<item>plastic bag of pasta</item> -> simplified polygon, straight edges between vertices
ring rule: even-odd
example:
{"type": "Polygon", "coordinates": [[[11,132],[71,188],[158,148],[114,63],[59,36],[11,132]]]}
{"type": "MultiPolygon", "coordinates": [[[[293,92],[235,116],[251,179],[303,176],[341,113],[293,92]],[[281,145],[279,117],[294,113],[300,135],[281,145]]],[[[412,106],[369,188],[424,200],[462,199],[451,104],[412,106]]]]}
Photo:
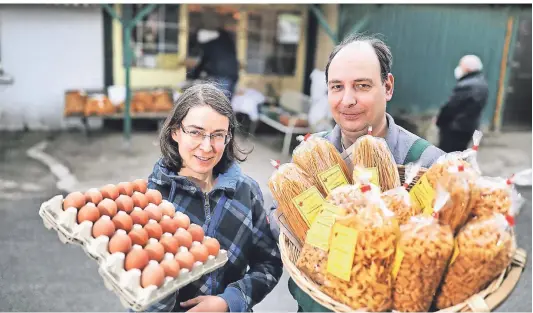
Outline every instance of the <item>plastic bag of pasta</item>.
{"type": "Polygon", "coordinates": [[[408,222],[400,227],[401,234],[396,249],[396,256],[392,272],[393,278],[393,310],[404,312],[428,312],[430,308],[439,285],[441,281],[454,248],[454,238],[450,227],[439,223],[437,217],[440,210],[448,200],[449,194],[445,192],[438,195],[434,209],[434,216],[418,215],[410,218],[408,222]]]}
{"type": "MultiPolygon", "coordinates": [[[[391,272],[397,238],[399,234],[398,224],[393,213],[386,208],[381,198],[377,197],[372,201],[368,201],[368,205],[360,210],[357,214],[353,214],[337,220],[333,226],[325,280],[322,290],[327,294],[338,301],[356,310],[364,308],[370,311],[382,312],[390,309],[392,305],[392,287],[391,272]]],[[[363,192],[371,190],[362,185],[363,192]]]]}
{"type": "Polygon", "coordinates": [[[327,202],[323,207],[307,233],[304,245],[299,255],[296,265],[300,270],[309,276],[309,278],[319,285],[323,284],[326,271],[327,258],[331,239],[331,231],[337,216],[346,216],[347,214],[346,210],[335,206],[327,202]]]}
{"type": "Polygon", "coordinates": [[[518,193],[513,185],[515,181],[531,181],[531,175],[527,172],[522,172],[507,179],[499,177],[489,177],[483,176],[475,180],[471,198],[472,215],[480,217],[491,215],[494,213],[509,214],[512,202],[511,200],[514,195],[518,193]]]}
{"type": "Polygon", "coordinates": [[[300,246],[303,244],[307,231],[322,207],[325,201],[323,196],[313,183],[313,181],[303,170],[293,163],[286,163],[280,166],[279,162],[272,161],[272,164],[276,169],[269,179],[268,184],[273,197],[278,204],[278,209],[284,216],[292,233],[296,236],[300,246]]]}
{"type": "Polygon", "coordinates": [[[459,304],[482,290],[491,282],[499,276],[510,263],[516,246],[513,235],[514,218],[523,202],[520,197],[515,197],[512,202],[511,215],[503,215],[499,213],[494,213],[490,216],[476,217],[469,221],[455,237],[455,248],[441,287],[436,299],[437,308],[442,309],[459,304]]]}
{"type": "Polygon", "coordinates": [[[481,175],[481,170],[479,166],[479,164],[477,160],[477,156],[481,139],[483,135],[482,131],[476,130],[473,135],[472,140],[473,146],[463,152],[462,157],[465,161],[469,163],[478,174],[481,175]]]}
{"type": "Polygon", "coordinates": [[[401,184],[397,166],[392,154],[387,145],[386,141],[382,138],[372,136],[372,127],[370,126],[367,135],[362,136],[356,140],[352,147],[353,150],[352,159],[354,166],[360,166],[374,170],[378,177],[378,184],[383,192],[400,186],[401,184]]]}
{"type": "Polygon", "coordinates": [[[399,187],[386,191],[382,194],[382,198],[386,205],[388,209],[394,212],[397,217],[399,224],[401,225],[407,222],[409,218],[416,215],[421,212],[413,206],[408,190],[407,192],[408,187],[412,182],[415,177],[417,176],[421,165],[411,163],[406,166],[405,171],[405,181],[403,185],[399,187]]]}
{"type": "Polygon", "coordinates": [[[332,190],[340,186],[352,183],[352,179],[349,173],[347,165],[335,147],[327,140],[320,137],[312,136],[308,134],[303,139],[301,143],[294,149],[292,157],[293,162],[306,172],[313,180],[314,184],[325,195],[329,194],[332,190]]]}
{"type": "Polygon", "coordinates": [[[358,166],[355,166],[354,171],[358,171],[360,173],[353,185],[346,185],[339,187],[334,190],[326,197],[326,201],[336,206],[345,210],[350,213],[358,213],[363,208],[367,207],[369,201],[375,201],[380,198],[381,194],[380,188],[370,182],[373,176],[372,172],[358,166]]]}

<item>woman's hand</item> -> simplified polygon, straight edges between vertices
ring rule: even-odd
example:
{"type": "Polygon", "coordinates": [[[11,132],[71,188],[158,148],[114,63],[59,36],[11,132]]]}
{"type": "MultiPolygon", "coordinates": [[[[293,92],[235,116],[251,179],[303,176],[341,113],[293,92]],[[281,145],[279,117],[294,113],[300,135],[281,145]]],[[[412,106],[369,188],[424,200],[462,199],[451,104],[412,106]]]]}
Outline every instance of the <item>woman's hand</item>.
{"type": "Polygon", "coordinates": [[[200,296],[181,303],[181,307],[188,307],[195,306],[190,309],[186,312],[228,312],[228,305],[224,299],[218,296],[200,296]]]}

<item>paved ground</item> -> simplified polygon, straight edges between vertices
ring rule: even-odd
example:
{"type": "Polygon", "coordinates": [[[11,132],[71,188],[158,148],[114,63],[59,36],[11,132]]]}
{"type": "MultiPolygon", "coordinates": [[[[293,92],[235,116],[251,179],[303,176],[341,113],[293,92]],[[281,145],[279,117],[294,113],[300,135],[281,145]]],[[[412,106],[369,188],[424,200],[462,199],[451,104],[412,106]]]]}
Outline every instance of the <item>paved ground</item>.
{"type": "MultiPolygon", "coordinates": [[[[0,252],[0,311],[124,311],[116,296],[105,289],[94,262],[88,259],[79,247],[62,245],[54,232],[45,229],[37,212],[42,202],[62,192],[57,187],[58,180],[47,167],[26,155],[26,150],[42,140],[49,140],[48,145],[39,147],[68,167],[77,180],[63,180],[61,187],[72,190],[84,190],[111,182],[147,177],[159,155],[155,132],[135,133],[130,152],[122,149],[121,133],[95,134],[89,139],[75,132],[49,135],[36,133],[17,135],[1,133],[0,154],[0,252]]],[[[509,175],[515,171],[531,167],[531,134],[518,134],[485,138],[479,154],[482,169],[489,175],[509,175]]],[[[521,190],[528,201],[523,208],[517,223],[518,244],[528,252],[528,263],[519,285],[498,311],[531,311],[531,186],[521,190]]],[[[267,180],[272,171],[268,160],[273,159],[288,160],[288,156],[280,156],[282,137],[261,136],[254,139],[254,151],[241,167],[261,184],[267,206],[272,202],[267,186],[267,180]]],[[[287,275],[285,274],[276,289],[261,303],[255,307],[254,311],[294,312],[296,308],[295,302],[287,291],[287,275]]],[[[64,169],[55,166],[53,171],[57,175],[65,174],[64,169]]],[[[242,145],[250,146],[253,142],[244,140],[242,145]]]]}

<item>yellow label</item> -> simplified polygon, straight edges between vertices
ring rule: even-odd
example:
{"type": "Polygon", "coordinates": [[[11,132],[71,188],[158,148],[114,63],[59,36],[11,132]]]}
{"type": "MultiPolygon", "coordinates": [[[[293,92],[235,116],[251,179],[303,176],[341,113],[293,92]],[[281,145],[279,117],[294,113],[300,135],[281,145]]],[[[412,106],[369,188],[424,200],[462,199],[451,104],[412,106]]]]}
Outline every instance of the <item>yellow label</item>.
{"type": "MultiPolygon", "coordinates": [[[[380,187],[379,175],[378,168],[376,167],[367,167],[369,168],[364,168],[365,170],[370,172],[371,176],[370,179],[370,183],[371,183],[379,187],[380,187]]],[[[354,170],[353,174],[354,176],[354,180],[363,173],[356,167],[354,170]]]]}
{"type": "Polygon", "coordinates": [[[392,222],[394,229],[396,237],[396,242],[400,239],[400,235],[401,235],[399,223],[396,217],[393,217],[392,220],[392,222]]]}
{"type": "Polygon", "coordinates": [[[308,226],[312,225],[312,224],[320,210],[325,201],[318,189],[314,185],[293,199],[293,203],[298,209],[302,215],[308,226]]]}
{"type": "Polygon", "coordinates": [[[327,267],[327,271],[337,277],[346,281],[350,281],[350,277],[354,256],[358,233],[356,230],[336,223],[333,227],[330,251],[328,255],[327,267]]]}
{"type": "Polygon", "coordinates": [[[320,220],[325,223],[326,223],[331,226],[333,226],[336,217],[341,215],[343,212],[343,210],[329,202],[325,202],[322,208],[322,212],[320,214],[320,220]]]}
{"type": "Polygon", "coordinates": [[[404,256],[404,252],[402,248],[401,247],[397,247],[395,255],[395,257],[392,270],[392,274],[393,280],[395,280],[400,269],[404,256]]]}
{"type": "Polygon", "coordinates": [[[318,174],[319,179],[326,190],[328,194],[334,189],[340,186],[348,184],[348,181],[345,176],[339,164],[337,164],[329,169],[318,174]]]}
{"type": "Polygon", "coordinates": [[[454,249],[450,262],[450,266],[454,263],[459,254],[459,249],[458,245],[457,240],[454,240],[454,249]]]}
{"type": "Polygon", "coordinates": [[[412,201],[416,201],[423,210],[424,214],[431,215],[433,212],[433,208],[432,203],[435,196],[435,192],[427,179],[426,175],[423,175],[417,183],[412,188],[409,193],[412,201]]]}
{"type": "Polygon", "coordinates": [[[308,231],[306,237],[306,243],[311,245],[322,250],[327,251],[329,250],[329,242],[332,226],[327,223],[323,223],[318,217],[316,220],[308,231]]]}

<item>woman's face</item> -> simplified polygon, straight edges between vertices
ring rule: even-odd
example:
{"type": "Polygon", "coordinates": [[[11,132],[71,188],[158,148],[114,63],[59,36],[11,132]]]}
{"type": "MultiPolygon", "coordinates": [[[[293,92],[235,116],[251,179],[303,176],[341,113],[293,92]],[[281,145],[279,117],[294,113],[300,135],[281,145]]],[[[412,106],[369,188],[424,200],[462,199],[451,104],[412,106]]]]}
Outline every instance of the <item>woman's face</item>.
{"type": "Polygon", "coordinates": [[[172,132],[172,139],[179,144],[179,153],[183,161],[184,168],[190,171],[187,175],[202,175],[210,174],[215,166],[222,158],[228,140],[229,118],[219,113],[207,105],[192,107],[186,116],[176,130],[172,132]]]}

